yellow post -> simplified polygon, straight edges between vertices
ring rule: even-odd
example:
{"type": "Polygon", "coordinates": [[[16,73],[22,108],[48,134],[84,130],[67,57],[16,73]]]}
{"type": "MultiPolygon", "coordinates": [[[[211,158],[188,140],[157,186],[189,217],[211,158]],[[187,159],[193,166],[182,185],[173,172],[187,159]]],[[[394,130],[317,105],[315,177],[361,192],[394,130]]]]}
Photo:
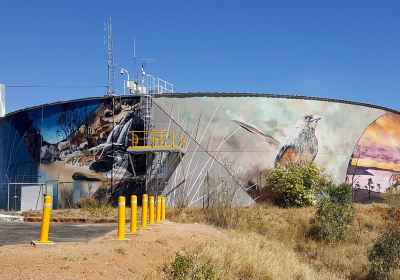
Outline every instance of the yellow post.
{"type": "Polygon", "coordinates": [[[161,197],[159,196],[157,196],[156,212],[156,222],[160,222],[161,220],[161,197]]]}
{"type": "Polygon", "coordinates": [[[125,200],[126,202],[125,197],[121,196],[118,199],[118,233],[117,231],[118,240],[125,240],[125,200]]]}
{"type": "Polygon", "coordinates": [[[166,199],[163,195],[163,197],[161,197],[161,220],[164,221],[166,217],[166,199]]]}
{"type": "Polygon", "coordinates": [[[131,218],[130,233],[136,233],[137,231],[137,197],[136,195],[132,195],[131,198],[131,218]]]}
{"type": "Polygon", "coordinates": [[[147,220],[148,202],[148,195],[146,194],[144,194],[142,198],[142,212],[141,223],[141,227],[142,229],[146,229],[147,227],[147,220]]]}
{"type": "Polygon", "coordinates": [[[52,204],[52,197],[47,195],[44,198],[43,210],[40,237],[38,241],[36,243],[40,244],[41,243],[52,243],[48,238],[49,236],[50,220],[52,204]]]}
{"type": "Polygon", "coordinates": [[[149,199],[149,224],[152,225],[154,224],[154,196],[150,196],[149,199]]]}

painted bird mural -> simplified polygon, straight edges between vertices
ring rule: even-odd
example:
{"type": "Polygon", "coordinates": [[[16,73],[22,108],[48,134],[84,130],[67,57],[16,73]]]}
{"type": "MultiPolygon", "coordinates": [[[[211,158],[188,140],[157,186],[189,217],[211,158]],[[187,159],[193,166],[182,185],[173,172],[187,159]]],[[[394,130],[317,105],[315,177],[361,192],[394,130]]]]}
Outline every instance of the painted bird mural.
{"type": "Polygon", "coordinates": [[[284,140],[280,142],[253,124],[245,121],[239,116],[232,117],[232,121],[236,123],[248,131],[262,138],[273,150],[278,151],[275,160],[275,166],[283,165],[289,162],[294,161],[313,162],[318,152],[318,140],[315,134],[315,130],[318,122],[322,117],[306,113],[298,120],[294,128],[290,132],[284,140]]]}

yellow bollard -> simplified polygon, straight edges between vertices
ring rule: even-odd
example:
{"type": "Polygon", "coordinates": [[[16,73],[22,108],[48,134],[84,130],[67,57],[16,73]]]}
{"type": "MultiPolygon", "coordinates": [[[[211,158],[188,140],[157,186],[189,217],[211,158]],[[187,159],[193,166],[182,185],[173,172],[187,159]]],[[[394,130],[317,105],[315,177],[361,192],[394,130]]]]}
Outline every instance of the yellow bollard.
{"type": "Polygon", "coordinates": [[[147,220],[148,202],[148,195],[146,194],[144,194],[142,198],[142,212],[141,223],[141,227],[142,229],[146,229],[147,227],[147,220]]]}
{"type": "Polygon", "coordinates": [[[150,225],[154,225],[154,196],[149,196],[149,223],[150,225]]]}
{"type": "Polygon", "coordinates": [[[40,233],[40,237],[38,241],[32,241],[31,243],[33,246],[47,244],[54,244],[54,242],[48,240],[49,236],[50,221],[52,204],[52,197],[46,195],[44,198],[43,210],[42,217],[41,229],[40,233]]]}
{"type": "Polygon", "coordinates": [[[160,222],[161,220],[161,197],[159,196],[157,196],[156,212],[156,222],[160,222]]]}
{"type": "Polygon", "coordinates": [[[161,219],[163,222],[166,218],[166,199],[163,195],[163,197],[161,197],[161,219]]]}
{"type": "Polygon", "coordinates": [[[118,240],[126,240],[125,237],[125,201],[126,201],[125,197],[121,196],[118,199],[118,233],[117,231],[118,240]]]}
{"type": "Polygon", "coordinates": [[[130,233],[136,233],[137,231],[137,197],[136,195],[132,195],[131,198],[131,218],[130,233]]]}

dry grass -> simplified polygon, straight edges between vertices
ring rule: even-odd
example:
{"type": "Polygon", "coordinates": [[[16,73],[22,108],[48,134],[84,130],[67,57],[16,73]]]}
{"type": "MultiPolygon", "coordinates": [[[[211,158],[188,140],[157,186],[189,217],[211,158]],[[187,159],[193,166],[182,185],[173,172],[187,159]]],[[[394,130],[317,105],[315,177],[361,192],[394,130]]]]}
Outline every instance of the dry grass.
{"type": "MultiPolygon", "coordinates": [[[[385,227],[388,217],[388,207],[382,204],[374,205],[356,205],[358,215],[349,234],[344,241],[331,245],[313,240],[308,236],[309,228],[309,221],[316,209],[313,207],[284,209],[272,206],[262,205],[235,209],[239,214],[237,220],[230,226],[235,229],[230,231],[231,239],[226,243],[220,244],[210,244],[193,252],[205,263],[212,263],[216,274],[221,279],[367,279],[368,265],[367,252],[375,238],[381,234],[385,227]]],[[[169,219],[181,222],[206,222],[204,211],[200,209],[188,209],[174,210],[169,211],[169,219]]]]}
{"type": "MultiPolygon", "coordinates": [[[[61,218],[84,219],[113,219],[117,218],[118,209],[116,207],[108,206],[103,206],[99,208],[84,208],[68,209],[52,210],[51,217],[56,218],[61,218]]],[[[25,211],[22,213],[34,217],[42,217],[42,211],[25,211]]],[[[126,217],[129,218],[130,216],[130,208],[126,206],[126,217]]],[[[140,214],[142,209],[138,206],[137,212],[140,214]]]]}

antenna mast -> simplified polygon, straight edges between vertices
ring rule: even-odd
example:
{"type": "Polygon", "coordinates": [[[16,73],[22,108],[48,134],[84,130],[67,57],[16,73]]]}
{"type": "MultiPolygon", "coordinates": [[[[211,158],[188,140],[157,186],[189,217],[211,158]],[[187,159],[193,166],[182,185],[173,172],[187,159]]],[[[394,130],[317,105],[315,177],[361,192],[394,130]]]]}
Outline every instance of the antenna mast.
{"type": "Polygon", "coordinates": [[[115,92],[115,63],[113,51],[112,27],[112,24],[111,15],[107,24],[107,76],[107,94],[112,96],[115,92]]]}

